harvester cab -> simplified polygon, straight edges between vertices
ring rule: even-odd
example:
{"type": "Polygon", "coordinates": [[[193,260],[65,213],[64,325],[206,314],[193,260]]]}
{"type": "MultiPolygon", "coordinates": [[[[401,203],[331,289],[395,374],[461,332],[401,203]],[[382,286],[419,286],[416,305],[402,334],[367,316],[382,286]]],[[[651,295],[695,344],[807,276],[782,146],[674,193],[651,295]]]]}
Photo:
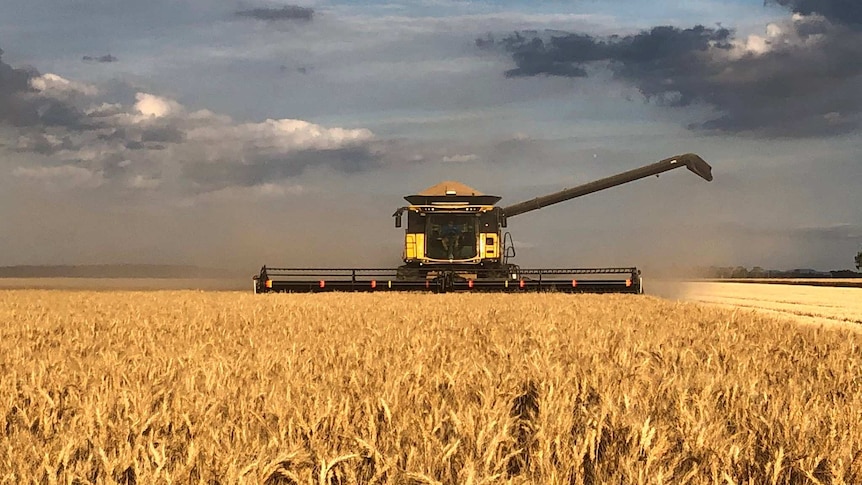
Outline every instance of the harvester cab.
{"type": "Polygon", "coordinates": [[[402,226],[402,220],[406,214],[407,224],[405,235],[403,257],[405,264],[400,269],[402,277],[413,277],[424,276],[427,271],[442,268],[459,268],[482,269],[487,265],[496,265],[501,258],[500,209],[495,205],[502,197],[486,195],[473,188],[455,181],[444,181],[417,194],[404,197],[411,205],[399,208],[395,213],[396,226],[402,226]]]}
{"type": "Polygon", "coordinates": [[[300,292],[336,290],[349,291],[429,290],[440,292],[461,290],[516,291],[616,292],[643,293],[641,272],[635,267],[524,269],[508,261],[515,251],[505,230],[511,217],[678,168],[685,167],[706,181],[712,181],[711,166],[696,154],[688,153],[575,187],[507,206],[496,206],[502,197],[484,194],[473,188],[455,181],[445,181],[405,198],[409,205],[397,209],[393,215],[397,229],[403,227],[406,218],[402,265],[396,269],[296,269],[263,267],[254,280],[255,292],[284,291],[300,292]]]}

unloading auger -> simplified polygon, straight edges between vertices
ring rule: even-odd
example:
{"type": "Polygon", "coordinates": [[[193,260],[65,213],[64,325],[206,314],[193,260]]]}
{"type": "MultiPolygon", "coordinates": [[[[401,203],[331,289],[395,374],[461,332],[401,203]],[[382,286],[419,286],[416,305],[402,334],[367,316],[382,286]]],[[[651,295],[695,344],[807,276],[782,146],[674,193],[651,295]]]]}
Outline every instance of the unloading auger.
{"type": "Polygon", "coordinates": [[[502,197],[484,194],[459,182],[444,181],[417,194],[404,197],[410,205],[397,209],[393,215],[396,229],[402,227],[406,214],[406,225],[402,266],[390,269],[368,268],[277,268],[264,266],[253,280],[254,291],[258,293],[343,291],[362,292],[391,291],[425,291],[440,292],[465,291],[508,292],[538,291],[643,293],[642,273],[634,267],[524,269],[508,260],[516,255],[510,234],[504,231],[511,217],[678,168],[685,167],[706,181],[712,181],[711,166],[696,154],[687,153],[615,175],[501,208],[496,205],[502,197]]]}

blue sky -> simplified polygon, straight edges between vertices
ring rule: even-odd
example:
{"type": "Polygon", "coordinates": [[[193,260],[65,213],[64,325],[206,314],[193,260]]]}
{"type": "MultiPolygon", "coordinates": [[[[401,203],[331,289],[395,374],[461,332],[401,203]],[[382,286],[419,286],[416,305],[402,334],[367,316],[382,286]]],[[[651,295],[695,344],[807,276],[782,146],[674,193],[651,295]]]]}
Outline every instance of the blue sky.
{"type": "MultiPolygon", "coordinates": [[[[0,94],[34,112],[29,122],[0,114],[0,222],[17,230],[0,235],[0,264],[133,262],[186,263],[243,268],[261,264],[398,264],[401,236],[387,217],[406,195],[445,179],[457,179],[512,202],[691,150],[713,163],[716,180],[709,185],[685,173],[673,173],[518,218],[511,227],[524,264],[710,264],[833,269],[849,267],[862,242],[859,98],[850,88],[862,78],[838,56],[853,58],[862,36],[852,16],[793,15],[803,0],[768,6],[759,1],[687,1],[475,2],[440,0],[408,2],[217,2],[209,1],[7,0],[0,5],[0,47],[4,66],[29,75],[31,89],[0,94]],[[586,61],[549,38],[580,35],[599,46],[614,34],[631,46],[628,51],[608,49],[604,59],[586,61]],[[702,50],[685,48],[684,30],[700,24],[718,37],[719,25],[733,30],[729,37],[702,50]],[[646,50],[655,26],[671,26],[684,50],[667,55],[646,50]],[[516,32],[544,39],[542,49],[506,47],[505,39],[516,32]],[[313,11],[309,19],[285,18],[284,7],[313,11]],[[558,74],[558,67],[585,69],[586,77],[558,74]],[[46,107],[67,107],[59,121],[46,107]]],[[[831,2],[810,0],[824,12],[831,2]]]]}

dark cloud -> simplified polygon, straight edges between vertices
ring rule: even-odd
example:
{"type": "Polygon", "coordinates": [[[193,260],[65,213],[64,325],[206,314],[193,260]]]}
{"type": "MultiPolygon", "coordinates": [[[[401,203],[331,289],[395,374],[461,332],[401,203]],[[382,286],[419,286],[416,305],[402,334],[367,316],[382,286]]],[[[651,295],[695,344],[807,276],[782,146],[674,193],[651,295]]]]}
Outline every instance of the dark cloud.
{"type": "Polygon", "coordinates": [[[38,118],[38,122],[49,127],[64,127],[70,129],[86,129],[92,126],[85,121],[85,115],[77,108],[60,100],[48,98],[42,98],[33,101],[33,107],[35,107],[38,118]]]}
{"type": "Polygon", "coordinates": [[[0,123],[6,122],[18,127],[60,126],[72,129],[83,129],[89,126],[86,122],[84,114],[76,107],[65,100],[42,94],[31,85],[32,81],[40,78],[39,72],[34,69],[14,68],[2,61],[3,50],[0,48],[0,123]]]}
{"type": "Polygon", "coordinates": [[[181,143],[185,140],[185,133],[177,127],[169,126],[160,126],[158,127],[153,127],[145,128],[141,135],[141,141],[144,142],[181,143]]]}
{"type": "MultiPolygon", "coordinates": [[[[602,39],[585,34],[575,33],[552,37],[548,40],[516,34],[505,39],[504,43],[516,62],[517,68],[507,71],[506,75],[510,77],[532,76],[540,74],[573,77],[586,77],[585,64],[598,61],[618,61],[614,67],[621,77],[642,78],[651,77],[653,82],[667,84],[661,73],[682,75],[682,65],[703,69],[703,62],[697,58],[712,46],[728,49],[728,41],[731,34],[727,29],[709,29],[701,26],[688,29],[680,29],[673,27],[659,27],[631,36],[602,39]]],[[[646,86],[648,96],[672,89],[667,87],[646,86]]]]}
{"type": "MultiPolygon", "coordinates": [[[[515,33],[496,43],[510,53],[516,67],[504,73],[509,77],[547,76],[588,77],[589,68],[607,67],[617,79],[635,86],[645,98],[667,106],[707,105],[717,111],[715,118],[690,126],[695,129],[728,133],[746,133],[770,137],[799,136],[826,136],[850,132],[862,126],[862,70],[859,57],[862,47],[862,31],[849,24],[862,3],[801,1],[782,3],[804,12],[821,14],[786,21],[773,27],[773,34],[760,39],[760,45],[749,46],[726,28],[660,26],[633,35],[601,37],[580,33],[545,34],[537,33],[515,33]]],[[[476,45],[487,47],[489,38],[482,38],[476,45]]]]}
{"type": "Polygon", "coordinates": [[[97,134],[97,139],[104,141],[125,140],[127,136],[125,128],[116,128],[108,132],[97,134]]]}
{"type": "Polygon", "coordinates": [[[65,136],[61,138],[52,137],[40,132],[33,132],[19,135],[16,151],[21,152],[32,152],[44,155],[52,155],[62,150],[72,150],[74,146],[69,136],[65,136]]]}
{"type": "Polygon", "coordinates": [[[314,8],[290,5],[279,8],[270,8],[264,7],[240,10],[235,13],[239,17],[270,21],[283,21],[287,20],[304,21],[308,21],[312,20],[314,12],[314,8]]]}
{"type": "Polygon", "coordinates": [[[38,74],[35,70],[16,69],[3,62],[2,58],[4,51],[0,48],[0,89],[0,93],[4,93],[24,91],[29,89],[29,82],[31,78],[38,74]]]}
{"type": "Polygon", "coordinates": [[[0,122],[9,122],[18,125],[24,120],[31,120],[36,118],[36,115],[28,105],[21,97],[21,95],[31,90],[29,83],[34,76],[39,74],[34,71],[22,69],[13,68],[2,61],[3,50],[0,48],[0,122]]]}
{"type": "Polygon", "coordinates": [[[120,59],[110,54],[99,56],[83,56],[82,60],[86,62],[109,63],[117,62],[120,59]]]}
{"type": "Polygon", "coordinates": [[[804,15],[819,14],[834,23],[839,24],[862,26],[862,3],[858,0],[766,0],[766,3],[778,4],[789,8],[794,12],[804,15]]]}

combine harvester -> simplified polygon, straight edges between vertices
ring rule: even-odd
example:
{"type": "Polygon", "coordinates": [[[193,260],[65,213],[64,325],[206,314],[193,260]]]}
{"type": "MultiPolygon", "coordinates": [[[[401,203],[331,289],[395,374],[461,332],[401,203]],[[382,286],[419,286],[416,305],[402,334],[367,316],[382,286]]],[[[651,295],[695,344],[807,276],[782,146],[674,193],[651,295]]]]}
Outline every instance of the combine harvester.
{"type": "Polygon", "coordinates": [[[575,187],[505,207],[495,206],[501,197],[483,194],[458,182],[443,182],[414,195],[404,197],[411,204],[400,208],[393,214],[396,228],[402,227],[405,213],[407,220],[402,266],[392,269],[354,268],[277,268],[264,266],[254,278],[254,293],[279,292],[314,292],[337,291],[357,292],[420,291],[442,292],[465,291],[516,292],[533,291],[643,293],[643,284],[640,271],[636,267],[525,269],[508,261],[515,253],[510,233],[504,231],[509,218],[568,200],[678,168],[685,167],[707,181],[712,181],[711,166],[696,154],[689,153],[575,187]]]}

